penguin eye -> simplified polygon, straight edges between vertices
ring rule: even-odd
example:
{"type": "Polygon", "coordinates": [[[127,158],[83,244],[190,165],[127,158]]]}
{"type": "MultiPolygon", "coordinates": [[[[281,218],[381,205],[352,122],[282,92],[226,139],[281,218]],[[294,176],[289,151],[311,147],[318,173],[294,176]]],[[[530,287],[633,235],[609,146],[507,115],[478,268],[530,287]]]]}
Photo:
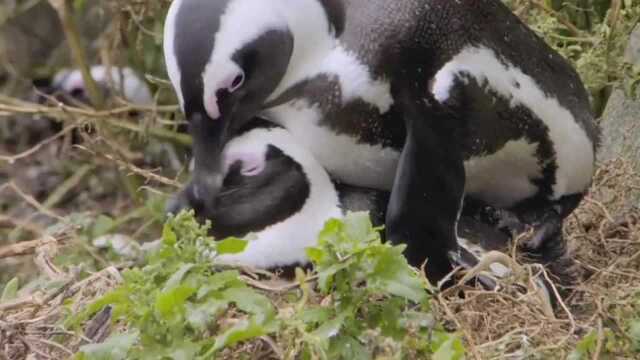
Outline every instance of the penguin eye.
{"type": "Polygon", "coordinates": [[[80,87],[75,87],[71,89],[70,94],[73,98],[79,98],[83,96],[84,96],[84,89],[80,87]]]}
{"type": "Polygon", "coordinates": [[[229,91],[232,92],[236,90],[243,84],[245,77],[244,73],[241,72],[234,78],[231,84],[231,89],[230,87],[229,91]]]}

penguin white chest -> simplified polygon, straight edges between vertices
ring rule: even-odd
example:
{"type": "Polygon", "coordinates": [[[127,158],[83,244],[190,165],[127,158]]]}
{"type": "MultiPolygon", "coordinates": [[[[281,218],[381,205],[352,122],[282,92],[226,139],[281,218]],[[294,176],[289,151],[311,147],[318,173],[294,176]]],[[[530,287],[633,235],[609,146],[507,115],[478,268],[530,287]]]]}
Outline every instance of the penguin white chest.
{"type": "MultiPolygon", "coordinates": [[[[399,156],[399,151],[380,145],[372,145],[361,142],[355,137],[338,133],[321,123],[325,109],[321,109],[318,105],[306,99],[303,93],[300,98],[267,111],[267,117],[285,127],[310,150],[317,159],[334,178],[352,185],[384,190],[391,190],[399,156]]],[[[336,94],[332,93],[322,94],[328,98],[336,96],[332,101],[336,107],[343,106],[354,100],[365,101],[380,114],[386,113],[393,105],[390,82],[383,78],[375,78],[368,67],[353,53],[337,42],[326,54],[318,57],[318,61],[293,64],[284,82],[290,86],[307,81],[313,82],[319,77],[329,78],[337,83],[339,90],[336,94]]],[[[282,93],[286,87],[282,86],[275,94],[282,93]]]]}
{"type": "Polygon", "coordinates": [[[269,111],[268,116],[289,130],[298,141],[305,146],[331,175],[338,180],[352,185],[384,190],[391,190],[400,154],[397,150],[379,145],[360,143],[354,138],[348,135],[338,134],[331,129],[321,125],[322,113],[317,106],[308,104],[304,99],[280,106],[269,111]]]}

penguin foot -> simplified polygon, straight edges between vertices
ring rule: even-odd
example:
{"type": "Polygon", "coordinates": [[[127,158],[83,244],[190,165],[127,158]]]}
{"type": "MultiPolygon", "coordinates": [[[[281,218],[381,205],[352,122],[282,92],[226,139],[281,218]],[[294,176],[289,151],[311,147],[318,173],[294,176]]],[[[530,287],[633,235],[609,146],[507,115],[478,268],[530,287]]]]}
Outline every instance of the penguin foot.
{"type": "MultiPolygon", "coordinates": [[[[466,275],[464,277],[459,283],[466,284],[475,281],[485,289],[491,291],[495,290],[499,287],[495,278],[486,274],[487,271],[492,272],[491,264],[485,266],[481,266],[480,262],[476,256],[463,247],[461,247],[459,253],[450,253],[449,257],[450,257],[452,265],[455,267],[461,268],[466,271],[466,275]],[[472,270],[474,269],[479,269],[476,271],[472,270]]],[[[451,279],[448,276],[439,283],[439,288],[442,288],[441,284],[451,279]]],[[[454,275],[452,271],[450,275],[454,275]]]]}
{"type": "MultiPolygon", "coordinates": [[[[478,279],[479,283],[485,287],[486,279],[490,279],[495,286],[489,290],[497,289],[497,281],[490,276],[484,274],[488,273],[498,278],[504,278],[512,273],[516,278],[521,278],[525,273],[525,269],[510,257],[502,252],[496,251],[490,251],[481,257],[475,266],[467,269],[466,273],[460,281],[462,284],[470,282],[474,279],[478,279]]],[[[554,309],[554,300],[551,295],[550,286],[544,279],[538,275],[531,279],[529,286],[525,286],[527,289],[533,287],[533,292],[546,315],[551,318],[555,318],[554,309]]]]}
{"type": "MultiPolygon", "coordinates": [[[[542,218],[529,227],[532,231],[531,235],[526,237],[520,245],[527,250],[534,253],[539,253],[544,256],[545,248],[554,247],[554,243],[561,238],[562,226],[562,220],[556,212],[552,210],[544,214],[542,218]]],[[[521,235],[524,232],[520,232],[521,235]]],[[[562,254],[557,254],[561,256],[562,254]]]]}

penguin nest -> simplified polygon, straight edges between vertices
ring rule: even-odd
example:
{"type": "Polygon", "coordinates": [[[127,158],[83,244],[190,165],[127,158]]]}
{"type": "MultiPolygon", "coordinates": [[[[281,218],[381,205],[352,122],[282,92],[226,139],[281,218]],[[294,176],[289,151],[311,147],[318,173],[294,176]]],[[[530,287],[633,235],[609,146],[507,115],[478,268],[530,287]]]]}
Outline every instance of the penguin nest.
{"type": "MultiPolygon", "coordinates": [[[[531,355],[541,358],[564,359],[587,334],[595,334],[597,341],[592,356],[609,351],[617,358],[625,358],[615,352],[628,350],[630,345],[629,337],[625,333],[631,319],[640,319],[640,215],[640,209],[632,206],[640,196],[640,177],[626,160],[618,159],[603,164],[597,172],[590,194],[566,222],[564,231],[577,264],[572,272],[581,279],[553,314],[548,313],[533,280],[537,275],[548,276],[539,265],[527,264],[514,246],[508,255],[523,264],[517,275],[500,282],[503,289],[496,293],[466,286],[462,297],[459,286],[434,295],[434,314],[447,329],[462,334],[466,343],[467,359],[514,359],[527,358],[531,355]]],[[[5,306],[0,324],[0,347],[12,358],[22,358],[29,354],[45,354],[44,358],[64,358],[70,356],[87,337],[94,341],[102,341],[108,334],[108,317],[97,316],[84,327],[95,329],[86,332],[84,336],[65,331],[58,323],[69,310],[65,306],[65,299],[73,299],[74,311],[87,305],[117,285],[121,280],[119,270],[126,267],[110,267],[81,281],[71,274],[63,274],[50,262],[58,246],[53,244],[53,248],[46,248],[36,254],[36,264],[42,274],[67,279],[63,286],[51,292],[23,299],[9,307],[5,306]],[[53,334],[60,336],[60,344],[49,340],[53,334]]],[[[269,337],[265,340],[249,342],[235,348],[223,351],[222,358],[241,358],[243,354],[263,353],[270,346],[277,348],[269,337]]],[[[256,281],[254,285],[263,288],[281,312],[288,311],[277,291],[268,291],[269,283],[256,281]]],[[[309,299],[314,302],[323,303],[328,299],[309,299]]]]}
{"type": "MultiPolygon", "coordinates": [[[[578,279],[556,311],[555,317],[549,316],[532,286],[526,291],[515,284],[533,284],[532,277],[544,270],[535,265],[524,265],[524,275],[502,284],[504,291],[490,292],[477,289],[467,289],[463,298],[454,289],[441,295],[436,303],[444,322],[464,334],[471,358],[525,358],[529,355],[542,355],[546,358],[565,358],[587,334],[595,334],[597,340],[593,355],[595,359],[609,350],[613,356],[628,349],[630,339],[626,332],[630,320],[640,316],[640,210],[637,206],[640,195],[640,177],[628,160],[618,159],[603,163],[597,171],[591,191],[581,205],[566,221],[564,231],[570,251],[576,262],[572,272],[578,279]],[[622,342],[609,347],[612,336],[622,342]]],[[[520,260],[520,256],[512,249],[512,256],[520,260]]]]}

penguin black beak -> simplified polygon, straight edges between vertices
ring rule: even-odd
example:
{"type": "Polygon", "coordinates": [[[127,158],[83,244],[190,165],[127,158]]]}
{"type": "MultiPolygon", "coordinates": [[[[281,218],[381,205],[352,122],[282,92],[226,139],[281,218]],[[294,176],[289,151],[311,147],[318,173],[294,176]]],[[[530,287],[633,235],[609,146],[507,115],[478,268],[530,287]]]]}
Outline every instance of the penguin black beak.
{"type": "Polygon", "coordinates": [[[243,93],[239,91],[233,94],[227,92],[219,93],[220,118],[212,119],[202,105],[198,105],[186,110],[190,132],[193,142],[194,171],[191,182],[169,202],[166,209],[168,213],[176,214],[185,209],[193,209],[198,217],[202,219],[211,219],[215,213],[216,201],[223,184],[225,173],[223,161],[223,150],[227,143],[242,127],[250,119],[254,117],[260,107],[248,105],[239,106],[243,93]]]}
{"type": "Polygon", "coordinates": [[[193,209],[199,217],[207,218],[212,214],[216,198],[222,186],[223,180],[222,151],[228,139],[227,133],[229,119],[212,119],[203,111],[193,113],[188,116],[189,128],[193,141],[194,170],[192,180],[175,198],[170,201],[167,207],[167,212],[175,214],[184,209],[193,209]]]}

